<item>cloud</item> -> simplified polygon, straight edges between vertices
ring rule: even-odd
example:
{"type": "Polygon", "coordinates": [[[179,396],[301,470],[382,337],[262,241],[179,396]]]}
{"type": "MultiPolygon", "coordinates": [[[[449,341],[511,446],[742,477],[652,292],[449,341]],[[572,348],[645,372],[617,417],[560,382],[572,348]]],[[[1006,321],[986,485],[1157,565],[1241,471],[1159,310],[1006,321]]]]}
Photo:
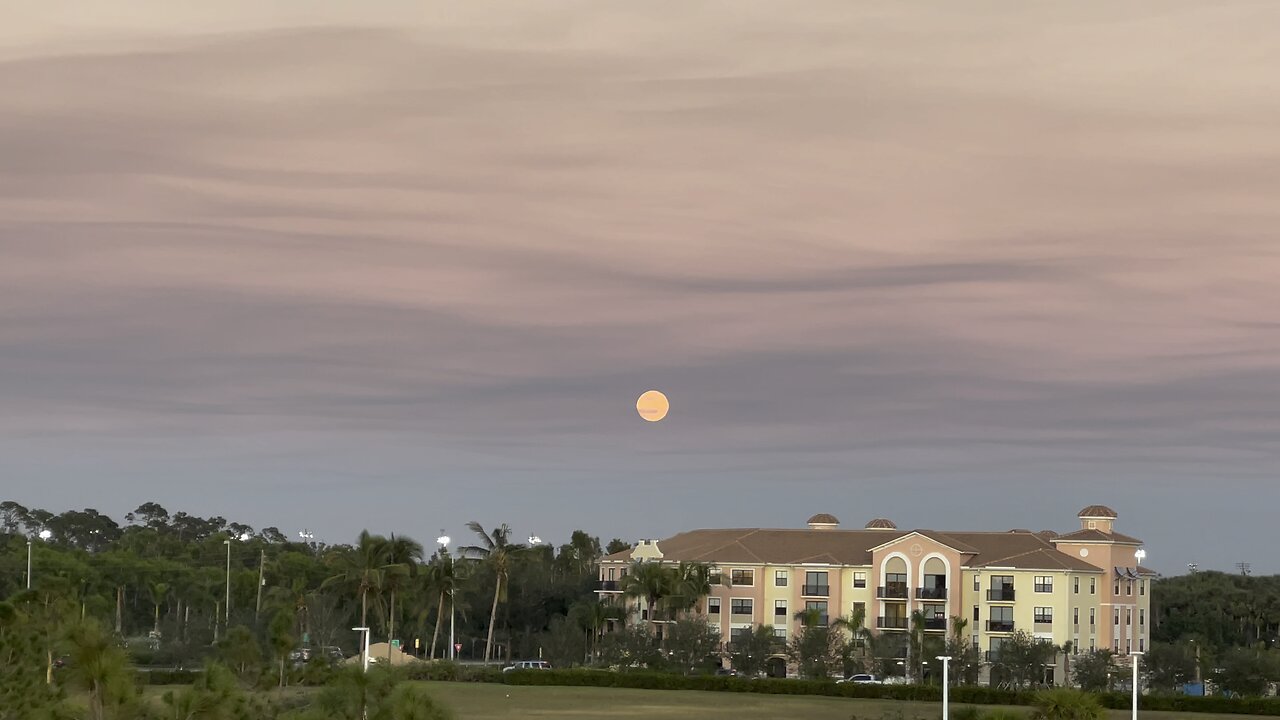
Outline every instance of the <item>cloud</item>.
{"type": "MultiPolygon", "coordinates": [[[[201,17],[127,2],[112,17],[60,16],[55,4],[0,32],[0,388],[1,455],[23,501],[156,496],[228,516],[257,513],[290,497],[298,513],[342,536],[363,525],[368,487],[472,517],[520,513],[531,523],[564,528],[604,516],[617,531],[649,536],[704,524],[789,524],[821,509],[880,507],[904,524],[955,526],[1070,524],[1075,507],[1095,501],[1123,507],[1128,530],[1171,552],[1192,552],[1158,516],[1178,513],[1192,492],[1205,512],[1230,510],[1228,499],[1200,497],[1204,484],[1269,493],[1279,337],[1268,326],[1277,303],[1274,195],[1280,190],[1280,109],[1266,90],[1277,53],[1270,6],[1207,7],[1192,3],[1100,8],[857,9],[834,1],[783,17],[768,3],[685,3],[678,25],[656,7],[566,2],[522,9],[472,2],[440,17],[412,2],[353,11],[343,3],[226,4],[201,17]],[[640,427],[630,405],[651,386],[671,394],[672,416],[640,427]],[[659,514],[612,513],[654,502],[650,489],[671,500],[659,514]]],[[[387,522],[420,522],[419,512],[399,509],[387,522]]]]}

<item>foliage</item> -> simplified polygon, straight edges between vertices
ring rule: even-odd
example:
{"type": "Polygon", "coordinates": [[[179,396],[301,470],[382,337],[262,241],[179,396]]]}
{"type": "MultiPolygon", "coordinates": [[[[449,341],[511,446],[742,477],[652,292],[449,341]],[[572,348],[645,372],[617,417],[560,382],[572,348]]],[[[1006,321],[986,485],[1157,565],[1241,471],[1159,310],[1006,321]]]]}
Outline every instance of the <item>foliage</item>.
{"type": "Polygon", "coordinates": [[[122,719],[132,717],[137,703],[133,674],[125,654],[96,621],[86,620],[72,627],[67,636],[70,683],[86,695],[89,720],[122,719]]]}
{"type": "Polygon", "coordinates": [[[788,657],[797,666],[802,677],[812,679],[825,679],[839,676],[843,668],[843,649],[845,642],[843,634],[827,625],[816,622],[814,617],[806,618],[802,626],[792,639],[787,648],[788,657]]]}
{"type": "Polygon", "coordinates": [[[682,619],[668,626],[668,635],[666,643],[666,657],[675,670],[682,672],[692,672],[708,670],[720,664],[721,637],[718,630],[702,619],[682,619]]]}
{"type": "Polygon", "coordinates": [[[233,673],[227,668],[219,664],[210,664],[189,688],[178,691],[170,690],[162,695],[163,717],[175,720],[234,720],[246,710],[247,698],[239,686],[233,673]]]}
{"type": "Polygon", "coordinates": [[[1072,657],[1072,678],[1076,685],[1084,690],[1095,692],[1110,690],[1112,674],[1118,670],[1114,660],[1115,654],[1109,649],[1099,649],[1072,657]]]}
{"type": "Polygon", "coordinates": [[[1189,643],[1153,643],[1142,659],[1142,667],[1146,670],[1148,687],[1154,692],[1176,692],[1185,684],[1194,680],[1196,673],[1196,665],[1195,652],[1189,643]]]}
{"type": "Polygon", "coordinates": [[[1029,686],[1039,681],[1043,677],[1044,665],[1052,664],[1057,653],[1057,649],[1054,645],[1037,639],[1028,632],[1020,630],[1015,632],[1003,642],[994,661],[999,672],[1017,689],[1029,686]]]}
{"type": "Polygon", "coordinates": [[[1254,696],[1263,694],[1267,688],[1269,679],[1277,676],[1277,661],[1274,653],[1262,649],[1236,648],[1227,652],[1218,660],[1219,670],[1215,675],[1215,680],[1225,690],[1239,695],[1254,696]]]}
{"type": "Polygon", "coordinates": [[[1034,702],[1033,720],[1101,720],[1106,712],[1094,694],[1068,688],[1058,688],[1039,693],[1034,702]]]}
{"type": "Polygon", "coordinates": [[[30,619],[10,602],[0,602],[0,720],[18,720],[31,717],[53,706],[57,697],[46,683],[44,653],[40,635],[30,619]]]}
{"type": "Polygon", "coordinates": [[[729,644],[728,648],[730,660],[734,669],[743,676],[752,677],[765,671],[769,657],[786,650],[785,643],[775,636],[773,627],[769,625],[758,625],[750,631],[736,636],[729,644]]]}
{"type": "Polygon", "coordinates": [[[262,659],[261,649],[252,632],[244,626],[238,626],[231,629],[227,636],[218,644],[218,654],[223,662],[234,669],[242,677],[257,673],[260,667],[262,659]]]}

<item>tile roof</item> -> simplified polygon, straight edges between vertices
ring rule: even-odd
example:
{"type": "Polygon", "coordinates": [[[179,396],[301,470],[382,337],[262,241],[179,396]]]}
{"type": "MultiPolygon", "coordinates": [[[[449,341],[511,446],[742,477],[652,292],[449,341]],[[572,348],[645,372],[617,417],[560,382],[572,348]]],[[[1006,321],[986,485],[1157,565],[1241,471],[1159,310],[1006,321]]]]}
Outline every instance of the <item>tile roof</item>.
{"type": "MultiPolygon", "coordinates": [[[[1024,569],[1067,570],[1102,572],[1099,568],[1069,554],[1056,550],[1052,544],[1038,534],[1024,531],[1004,532],[947,532],[928,530],[826,530],[741,528],[737,529],[708,529],[688,531],[657,542],[658,547],[666,561],[714,562],[719,564],[748,563],[795,565],[810,563],[857,566],[870,566],[872,559],[872,549],[916,533],[955,550],[965,556],[965,564],[970,567],[1013,567],[1024,569]]],[[[630,550],[605,557],[607,561],[627,562],[630,558],[630,550]]]]}
{"type": "Polygon", "coordinates": [[[1142,540],[1119,533],[1102,531],[1095,529],[1083,529],[1056,537],[1057,541],[1084,541],[1115,542],[1131,544],[1142,544],[1142,540]]]}

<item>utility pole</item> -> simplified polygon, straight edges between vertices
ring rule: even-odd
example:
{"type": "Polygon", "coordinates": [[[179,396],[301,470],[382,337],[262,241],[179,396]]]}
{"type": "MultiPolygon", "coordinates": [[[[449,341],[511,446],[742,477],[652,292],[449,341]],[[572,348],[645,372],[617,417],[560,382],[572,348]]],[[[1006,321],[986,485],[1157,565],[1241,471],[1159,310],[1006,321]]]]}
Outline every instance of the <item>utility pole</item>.
{"type": "Polygon", "coordinates": [[[1236,567],[1240,570],[1242,575],[1247,576],[1250,574],[1251,564],[1247,562],[1240,562],[1236,563],[1236,567]]]}
{"type": "Polygon", "coordinates": [[[265,553],[265,549],[260,549],[260,556],[259,579],[258,585],[255,611],[255,626],[258,624],[258,620],[261,609],[262,599],[262,591],[264,583],[265,553]]]}

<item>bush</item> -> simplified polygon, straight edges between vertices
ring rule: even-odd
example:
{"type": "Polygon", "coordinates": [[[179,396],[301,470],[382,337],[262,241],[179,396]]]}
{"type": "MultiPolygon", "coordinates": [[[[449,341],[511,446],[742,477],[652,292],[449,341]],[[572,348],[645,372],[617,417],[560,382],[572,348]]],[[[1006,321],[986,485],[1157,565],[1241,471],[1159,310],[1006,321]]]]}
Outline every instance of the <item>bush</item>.
{"type": "Polygon", "coordinates": [[[1103,706],[1096,695],[1068,688],[1058,688],[1038,694],[1034,704],[1035,708],[1033,720],[1102,720],[1105,713],[1103,706]]]}
{"type": "Polygon", "coordinates": [[[1000,707],[988,711],[980,715],[981,720],[1027,720],[1028,716],[1026,712],[1007,707],[1000,707]]]}
{"type": "Polygon", "coordinates": [[[950,716],[956,720],[980,720],[982,714],[978,707],[972,706],[962,706],[950,709],[950,716]]]}
{"type": "Polygon", "coordinates": [[[138,673],[140,680],[146,685],[191,685],[201,674],[201,670],[151,670],[138,673]]]}

